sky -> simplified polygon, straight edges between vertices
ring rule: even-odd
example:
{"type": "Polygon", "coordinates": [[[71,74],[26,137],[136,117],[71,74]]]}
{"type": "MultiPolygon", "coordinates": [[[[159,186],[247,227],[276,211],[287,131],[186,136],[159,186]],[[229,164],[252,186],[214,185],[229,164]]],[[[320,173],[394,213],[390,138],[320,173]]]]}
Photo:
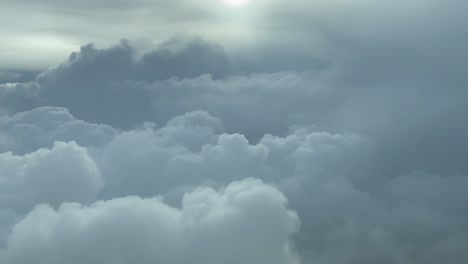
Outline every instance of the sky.
{"type": "Polygon", "coordinates": [[[1,0],[0,5],[0,211],[0,263],[13,264],[128,264],[132,263],[213,264],[403,264],[468,263],[468,118],[468,22],[466,1],[443,0],[225,0],[81,0],[1,0]]]}

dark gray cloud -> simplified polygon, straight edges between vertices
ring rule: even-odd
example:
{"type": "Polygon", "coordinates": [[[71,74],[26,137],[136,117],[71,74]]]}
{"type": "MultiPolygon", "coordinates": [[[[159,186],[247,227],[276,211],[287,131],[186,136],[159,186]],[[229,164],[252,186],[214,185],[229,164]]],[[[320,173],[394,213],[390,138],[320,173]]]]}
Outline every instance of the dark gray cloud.
{"type": "Polygon", "coordinates": [[[50,105],[65,106],[75,113],[78,117],[95,122],[107,123],[119,127],[130,127],[147,120],[154,120],[153,115],[155,115],[147,85],[157,80],[172,78],[191,78],[207,73],[213,76],[222,76],[227,74],[229,70],[229,62],[221,47],[199,39],[174,39],[159,45],[158,49],[138,56],[138,52],[127,41],[123,41],[119,44],[108,49],[97,49],[90,45],[84,46],[79,53],[71,54],[68,61],[39,75],[37,83],[41,87],[39,96],[40,104],[50,105]],[[118,116],[113,115],[119,112],[118,116]]]}
{"type": "Polygon", "coordinates": [[[24,70],[6,69],[4,70],[0,70],[0,84],[13,83],[22,83],[31,82],[35,80],[37,76],[41,73],[40,71],[24,70]]]}
{"type": "Polygon", "coordinates": [[[0,84],[0,114],[4,115],[16,113],[22,111],[30,110],[34,108],[38,105],[38,87],[36,83],[33,82],[29,83],[6,83],[0,84]]]}

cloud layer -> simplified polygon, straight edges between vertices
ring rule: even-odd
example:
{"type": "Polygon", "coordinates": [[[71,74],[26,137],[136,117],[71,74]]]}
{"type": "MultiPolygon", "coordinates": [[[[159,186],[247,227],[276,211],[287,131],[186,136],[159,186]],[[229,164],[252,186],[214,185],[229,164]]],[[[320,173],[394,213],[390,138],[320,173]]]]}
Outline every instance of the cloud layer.
{"type": "Polygon", "coordinates": [[[0,33],[6,37],[0,44],[0,150],[0,263],[17,264],[36,263],[195,263],[362,264],[385,263],[405,264],[468,263],[468,207],[467,118],[468,104],[466,55],[468,51],[466,4],[454,1],[416,0],[410,3],[401,0],[313,1],[253,0],[243,8],[230,8],[215,0],[182,1],[114,1],[111,8],[108,1],[43,1],[17,0],[0,2],[0,33]],[[47,69],[52,58],[66,59],[47,69]]]}
{"type": "MultiPolygon", "coordinates": [[[[266,134],[256,143],[250,143],[243,135],[225,133],[219,120],[201,110],[176,117],[160,128],[150,123],[128,131],[115,132],[106,143],[92,140],[84,143],[87,147],[80,147],[73,143],[55,143],[50,150],[40,149],[24,156],[17,156],[7,153],[1,155],[3,181],[7,183],[2,188],[15,194],[6,197],[2,203],[13,212],[4,211],[5,247],[0,256],[10,263],[28,263],[32,257],[37,261],[52,262],[75,261],[127,263],[137,261],[170,261],[183,264],[187,259],[196,259],[196,263],[209,262],[231,263],[234,254],[242,254],[246,262],[265,263],[297,263],[295,247],[305,262],[332,263],[369,263],[390,261],[394,263],[434,263],[450,257],[461,263],[467,259],[462,247],[466,242],[466,192],[468,177],[453,175],[436,175],[420,171],[386,178],[375,165],[377,146],[375,140],[353,133],[336,134],[314,131],[306,127],[295,127],[284,138],[266,134]],[[220,215],[219,222],[204,224],[200,222],[211,214],[220,215]],[[296,211],[298,217],[286,208],[286,196],[290,207],[296,211]],[[139,245],[123,238],[143,239],[139,245]],[[39,241],[43,247],[33,246],[30,241],[39,241]],[[251,177],[259,178],[275,187],[267,185],[251,177]],[[99,247],[99,253],[85,253],[99,247]],[[37,203],[49,203],[35,208],[37,203]],[[94,247],[92,241],[101,241],[94,247]],[[201,244],[189,241],[207,241],[201,244]],[[126,248],[117,253],[116,248],[126,248]],[[97,199],[102,201],[90,204],[97,199]]],[[[78,122],[65,108],[42,108],[12,116],[10,120],[26,122],[28,116],[47,115],[48,119],[28,119],[39,127],[46,127],[41,122],[57,125],[48,134],[53,135],[71,121],[82,123],[88,130],[81,133],[71,130],[60,132],[69,139],[102,133],[102,126],[78,122]]],[[[8,142],[11,148],[24,140],[17,138],[8,142]]]]}

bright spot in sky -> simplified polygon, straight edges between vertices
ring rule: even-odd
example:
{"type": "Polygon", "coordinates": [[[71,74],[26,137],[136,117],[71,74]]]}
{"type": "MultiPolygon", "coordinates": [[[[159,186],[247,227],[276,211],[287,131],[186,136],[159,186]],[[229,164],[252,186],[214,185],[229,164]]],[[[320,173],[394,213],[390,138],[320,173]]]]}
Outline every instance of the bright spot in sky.
{"type": "Polygon", "coordinates": [[[249,1],[247,0],[224,0],[224,1],[227,5],[234,6],[240,6],[244,5],[249,1]]]}

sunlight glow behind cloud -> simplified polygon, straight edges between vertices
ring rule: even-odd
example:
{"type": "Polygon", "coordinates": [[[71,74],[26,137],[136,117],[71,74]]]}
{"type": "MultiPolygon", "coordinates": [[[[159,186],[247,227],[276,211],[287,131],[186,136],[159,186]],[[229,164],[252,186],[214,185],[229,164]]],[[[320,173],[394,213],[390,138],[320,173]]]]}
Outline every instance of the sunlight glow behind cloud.
{"type": "Polygon", "coordinates": [[[237,7],[245,5],[248,3],[248,0],[222,0],[228,5],[233,6],[237,6],[237,7]]]}

